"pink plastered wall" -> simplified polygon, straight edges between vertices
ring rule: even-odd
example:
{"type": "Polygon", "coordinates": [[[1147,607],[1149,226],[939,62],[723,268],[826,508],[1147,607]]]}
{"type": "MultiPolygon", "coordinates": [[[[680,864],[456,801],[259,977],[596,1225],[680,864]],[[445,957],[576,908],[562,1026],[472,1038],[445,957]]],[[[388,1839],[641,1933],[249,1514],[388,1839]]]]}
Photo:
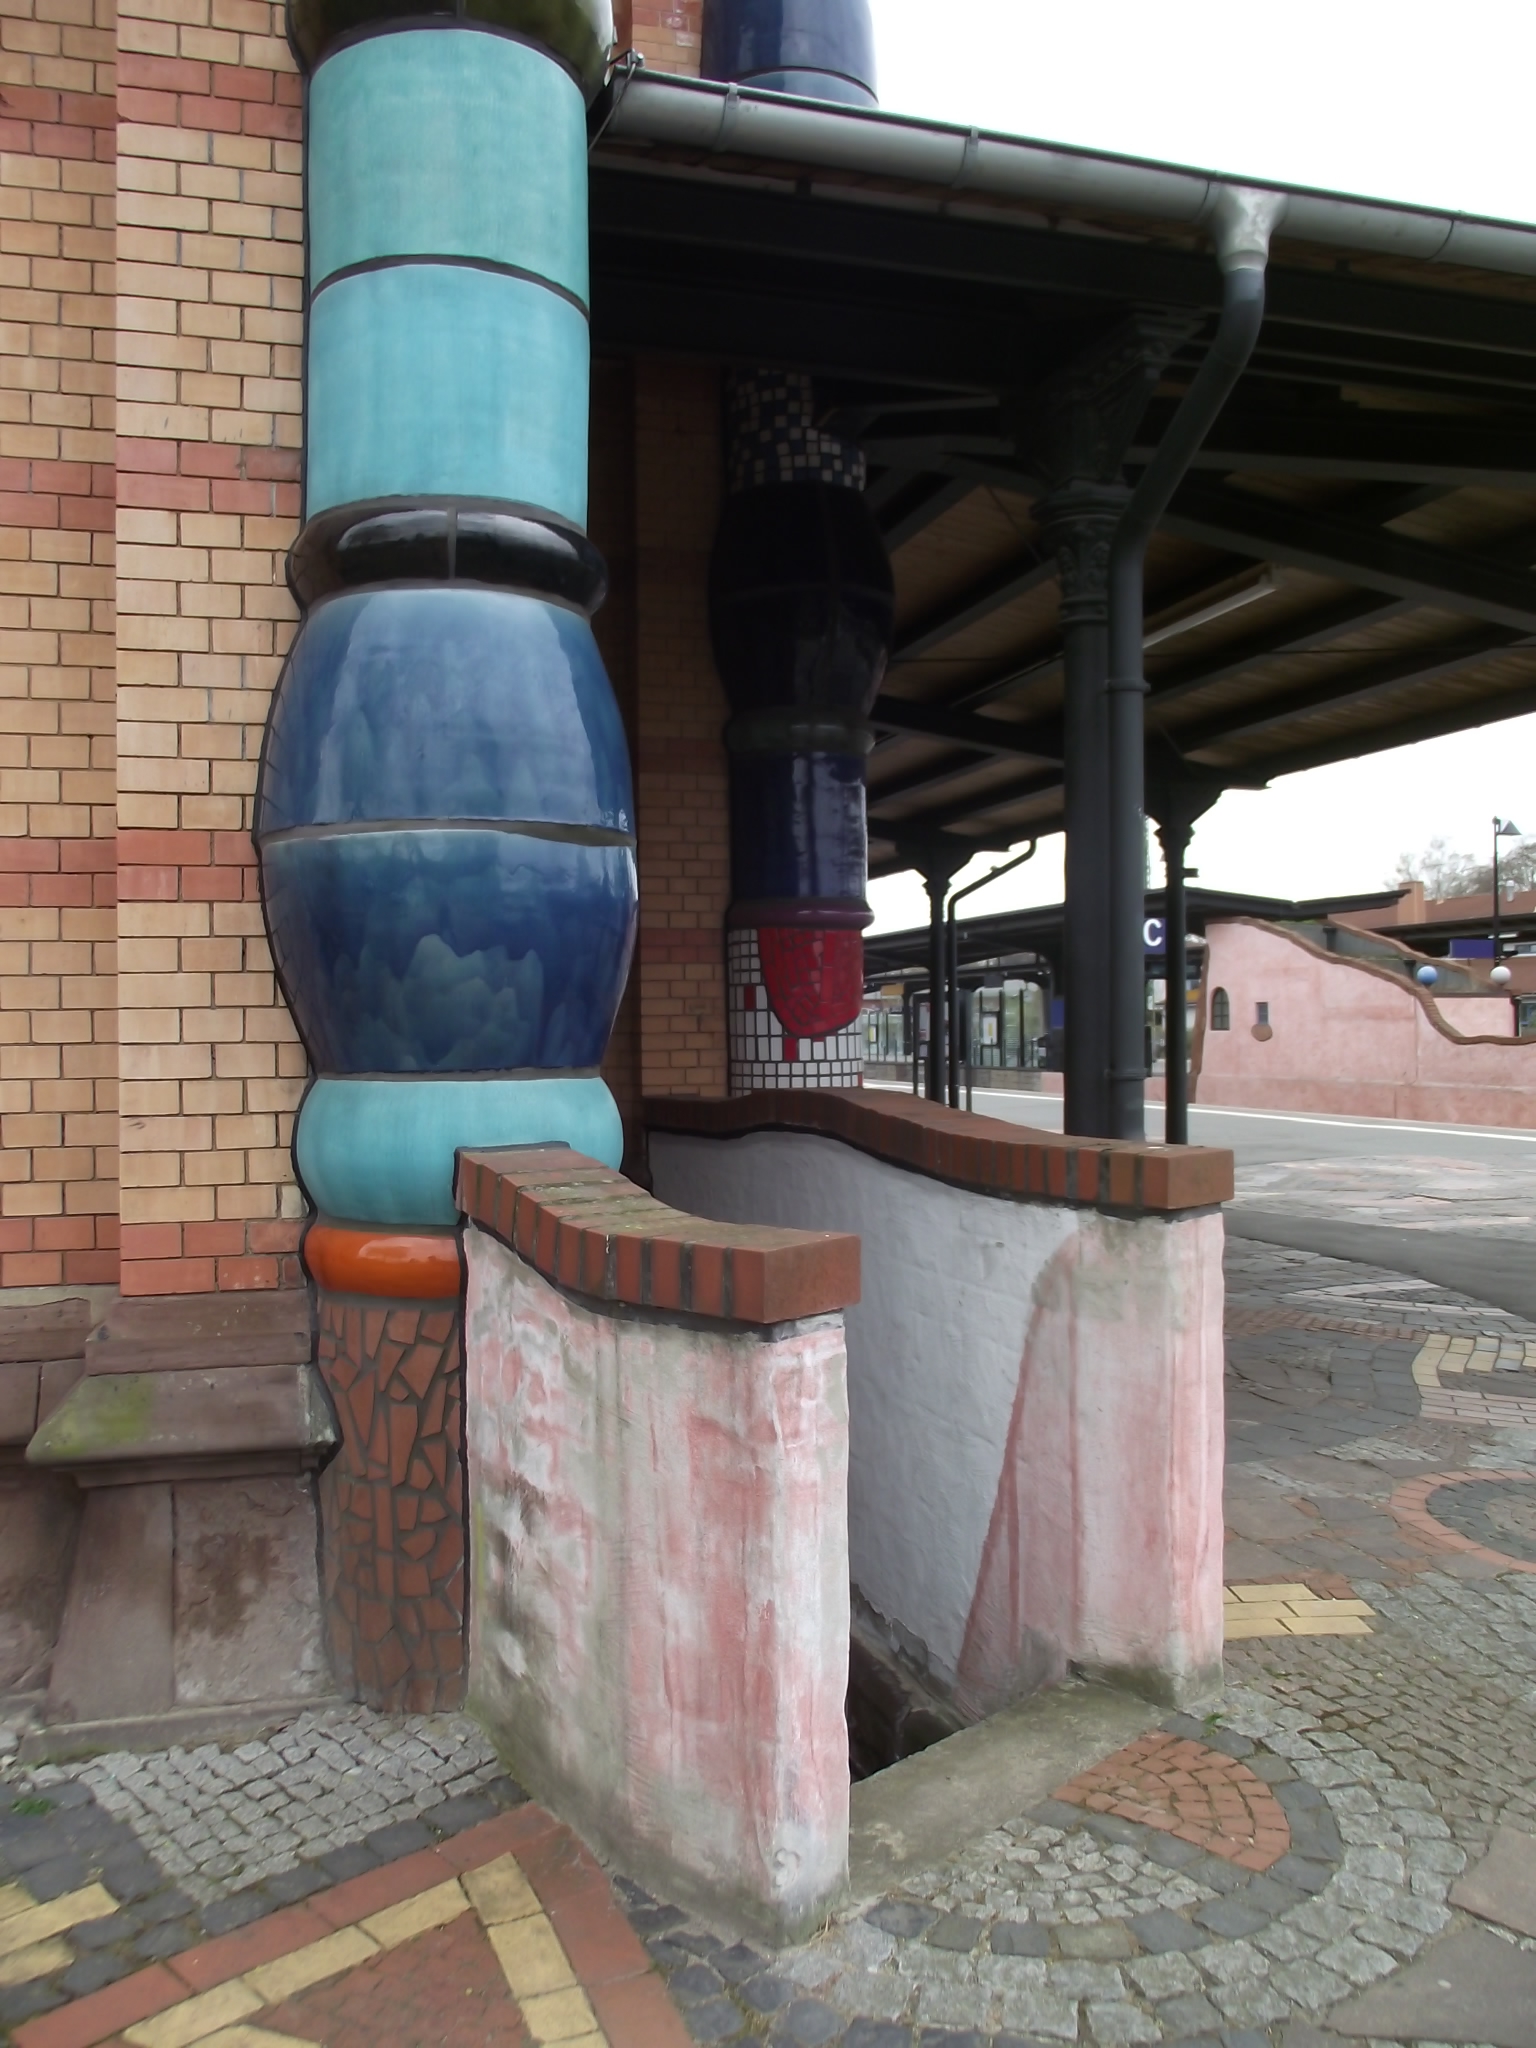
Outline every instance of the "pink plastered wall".
{"type": "Polygon", "coordinates": [[[1223,1435],[1222,1224],[1215,1215],[1171,1222],[1109,1218],[1089,1212],[1037,1279],[1000,1472],[962,1647],[955,1696],[968,1711],[987,1712],[1030,1683],[1056,1680],[1074,1668],[1190,1703],[1220,1691],[1223,1435]]]}
{"type": "Polygon", "coordinates": [[[818,1135],[768,1132],[720,1139],[652,1132],[650,1156],[657,1194],[677,1207],[726,1220],[856,1232],[862,1237],[863,1297],[846,1311],[850,1416],[849,1561],[857,1594],[931,1683],[973,1717],[1083,1669],[1187,1705],[1220,1691],[1222,1640],[1222,1221],[1218,1211],[1126,1216],[1044,1199],[1016,1199],[955,1187],[818,1135]]]}
{"type": "Polygon", "coordinates": [[[472,1554],[470,1700],[518,1777],[625,1868],[682,1902],[733,1913],[772,1937],[794,1937],[817,1924],[846,1878],[849,1796],[845,1701],[850,1620],[847,1545],[847,1408],[843,1322],[835,1315],[767,1331],[602,1311],[563,1294],[501,1243],[467,1227],[467,1426],[472,1554]]]}
{"type": "Polygon", "coordinates": [[[1521,1128],[1536,1126],[1536,1040],[1514,1040],[1512,1004],[1506,996],[1434,998],[1391,971],[1332,955],[1301,938],[1255,920],[1210,924],[1194,1099],[1200,1103],[1521,1128]],[[1231,1029],[1211,1029],[1210,1002],[1217,987],[1228,991],[1231,1029]],[[1255,1037],[1256,1006],[1268,1003],[1270,1037],[1255,1037]]]}

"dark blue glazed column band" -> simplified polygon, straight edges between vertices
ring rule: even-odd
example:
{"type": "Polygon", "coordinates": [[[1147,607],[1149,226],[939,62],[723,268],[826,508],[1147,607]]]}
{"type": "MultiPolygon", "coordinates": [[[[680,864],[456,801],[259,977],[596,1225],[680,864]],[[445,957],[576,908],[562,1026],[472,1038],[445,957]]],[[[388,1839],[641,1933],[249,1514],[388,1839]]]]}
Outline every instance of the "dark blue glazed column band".
{"type": "Polygon", "coordinates": [[[613,37],[608,0],[479,0],[450,13],[362,0],[290,0],[289,33],[307,73],[308,315],[305,526],[290,559],[290,581],[306,614],[274,699],[259,785],[256,832],[268,920],[280,976],[318,1077],[302,1108],[294,1150],[316,1207],[352,1222],[427,1226],[451,1221],[455,1146],[561,1140],[617,1165],[623,1136],[599,1070],[632,956],[636,913],[633,801],[625,738],[589,623],[605,589],[602,561],[585,536],[588,383],[585,101],[600,84],[613,37]]]}
{"type": "Polygon", "coordinates": [[[863,496],[864,462],[857,448],[816,426],[813,381],[802,373],[735,373],[727,398],[727,495],[710,567],[710,619],[716,662],[734,715],[725,731],[730,763],[732,890],[726,958],[733,1087],[844,1085],[860,1057],[850,1033],[862,1007],[862,928],[868,923],[865,770],[871,736],[867,717],[888,660],[894,617],[893,580],[884,541],[863,496]]]}
{"type": "Polygon", "coordinates": [[[706,0],[703,30],[702,76],[750,84],[765,90],[856,105],[876,105],[873,31],[868,0],[706,0]]]}

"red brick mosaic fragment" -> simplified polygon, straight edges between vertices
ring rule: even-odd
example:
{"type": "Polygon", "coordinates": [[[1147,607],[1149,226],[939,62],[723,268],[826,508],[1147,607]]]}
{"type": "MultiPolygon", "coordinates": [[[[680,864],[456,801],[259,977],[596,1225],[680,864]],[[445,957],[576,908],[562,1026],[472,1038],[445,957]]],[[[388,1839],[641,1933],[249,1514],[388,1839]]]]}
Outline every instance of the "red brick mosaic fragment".
{"type": "Polygon", "coordinates": [[[464,1467],[460,1309],[456,1303],[370,1301],[319,1292],[318,1362],[341,1419],[342,1449],[321,1477],[322,1570],[330,1651],[339,1680],[361,1701],[382,1711],[433,1712],[460,1706],[465,1690],[464,1467]]]}
{"type": "Polygon", "coordinates": [[[1154,1730],[1061,1787],[1054,1795],[1055,1799],[1157,1828],[1251,1871],[1266,1870],[1288,1851],[1291,1836],[1285,1814],[1271,1790],[1246,1765],[1195,1741],[1154,1730]]]}
{"type": "Polygon", "coordinates": [[[496,1956],[473,1913],[464,1913],[456,1920],[260,2014],[262,2029],[332,2048],[458,2048],[520,2048],[529,2038],[496,1956]]]}

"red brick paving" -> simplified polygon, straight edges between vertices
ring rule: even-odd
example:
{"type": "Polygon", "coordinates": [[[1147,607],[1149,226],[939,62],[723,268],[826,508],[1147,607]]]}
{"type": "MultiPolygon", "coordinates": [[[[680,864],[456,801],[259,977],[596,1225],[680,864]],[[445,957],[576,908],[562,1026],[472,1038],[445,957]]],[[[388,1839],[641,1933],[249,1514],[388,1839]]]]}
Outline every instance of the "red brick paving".
{"type": "Polygon", "coordinates": [[[502,2048],[518,2048],[529,2039],[497,1959],[474,1913],[469,1911],[447,1926],[423,1935],[334,1980],[263,2011],[254,2021],[260,2028],[337,2048],[502,2048]]]}
{"type": "Polygon", "coordinates": [[[1436,1519],[1429,1511],[1427,1503],[1437,1489],[1461,1483],[1482,1483],[1501,1480],[1516,1483],[1531,1483],[1531,1473],[1525,1470],[1503,1471],[1442,1471],[1406,1481],[1395,1489],[1389,1503],[1392,1514],[1410,1531],[1440,1548],[1463,1552],[1497,1568],[1498,1572],[1513,1571],[1536,1574],[1536,1563],[1497,1552],[1436,1519]]]}
{"type": "MultiPolygon", "coordinates": [[[[689,2039],[664,1984],[615,1900],[600,1866],[582,1844],[549,1814],[531,1803],[308,1899],[21,2025],[13,2036],[17,2048],[104,2048],[136,2023],[510,1853],[517,1858],[559,1938],[613,2048],[690,2048],[689,2039]]],[[[339,2048],[479,2048],[483,2042],[521,2048],[527,2037],[499,1964],[473,1910],[441,1928],[415,1937],[340,1976],[254,2015],[249,2024],[339,2048]]]]}
{"type": "Polygon", "coordinates": [[[1285,1813],[1269,1788],[1242,1763],[1192,1740],[1155,1730],[1058,1789],[1056,1799],[1160,1829],[1251,1871],[1268,1870],[1291,1846],[1285,1813]]]}

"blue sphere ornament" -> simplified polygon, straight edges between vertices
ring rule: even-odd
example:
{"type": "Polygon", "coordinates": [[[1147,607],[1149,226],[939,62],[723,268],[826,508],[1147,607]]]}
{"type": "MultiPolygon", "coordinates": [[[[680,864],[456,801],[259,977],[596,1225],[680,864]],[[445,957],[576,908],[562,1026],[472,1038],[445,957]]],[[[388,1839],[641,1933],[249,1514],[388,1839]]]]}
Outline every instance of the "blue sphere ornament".
{"type": "Polygon", "coordinates": [[[1420,985],[1426,988],[1434,986],[1438,980],[1438,971],[1433,965],[1425,965],[1416,970],[1415,978],[1420,985]]]}

